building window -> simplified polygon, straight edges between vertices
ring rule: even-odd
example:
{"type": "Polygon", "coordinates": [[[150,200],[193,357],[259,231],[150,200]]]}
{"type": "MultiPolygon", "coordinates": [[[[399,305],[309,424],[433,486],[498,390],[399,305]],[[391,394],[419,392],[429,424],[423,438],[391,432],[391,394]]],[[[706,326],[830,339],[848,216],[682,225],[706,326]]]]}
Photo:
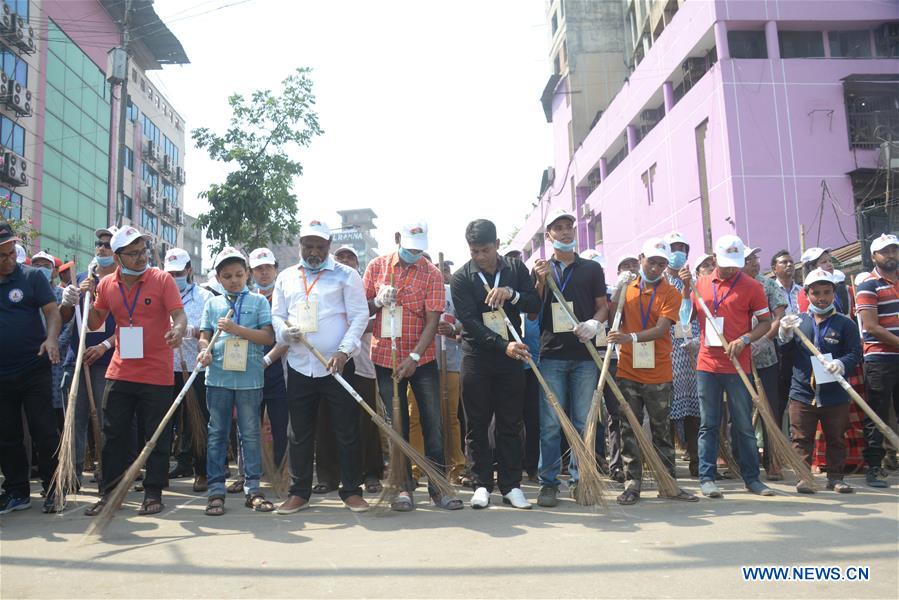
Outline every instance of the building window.
{"type": "Polygon", "coordinates": [[[129,219],[133,219],[133,199],[127,195],[123,195],[123,216],[129,219]]]}
{"type": "Polygon", "coordinates": [[[146,184],[151,186],[158,189],[159,183],[159,177],[157,172],[151,167],[145,163],[142,162],[142,181],[146,184]]]}
{"type": "Polygon", "coordinates": [[[594,239],[594,245],[598,245],[603,243],[602,217],[602,213],[598,213],[593,221],[594,239]]]}
{"type": "Polygon", "coordinates": [[[142,127],[142,131],[144,139],[154,141],[158,148],[161,144],[161,133],[159,129],[152,120],[148,118],[146,114],[141,114],[142,127]]]}
{"type": "Polygon", "coordinates": [[[176,166],[180,164],[180,151],[178,147],[167,137],[163,135],[163,150],[164,154],[170,156],[173,166],[176,166]]]}
{"type": "Polygon", "coordinates": [[[646,192],[647,204],[651,207],[654,203],[654,194],[653,187],[656,170],[656,164],[653,164],[648,170],[641,175],[644,187],[646,188],[646,192]]]}
{"type": "Polygon", "coordinates": [[[551,28],[553,37],[558,30],[559,23],[558,22],[558,13],[554,12],[551,19],[551,28]]]}
{"type": "Polygon", "coordinates": [[[879,57],[899,57],[899,21],[881,24],[874,32],[876,55],[879,57]]]}
{"type": "Polygon", "coordinates": [[[157,216],[150,212],[145,208],[141,208],[141,226],[146,230],[154,234],[154,235],[158,233],[158,220],[157,216]]]}
{"type": "Polygon", "coordinates": [[[882,142],[892,134],[894,140],[899,128],[899,88],[894,81],[871,82],[861,81],[845,81],[844,85],[845,103],[847,112],[850,147],[873,149],[879,147],[882,142]]]}
{"type": "Polygon", "coordinates": [[[27,23],[29,16],[29,0],[4,0],[4,3],[10,8],[11,12],[23,18],[27,23]]]}
{"type": "Polygon", "coordinates": [[[785,59],[792,58],[815,58],[824,57],[824,45],[822,32],[818,31],[781,31],[779,34],[779,42],[781,57],[785,59]]]}
{"type": "Polygon", "coordinates": [[[22,156],[25,154],[25,132],[24,128],[5,116],[0,116],[0,145],[22,156]]]}
{"type": "Polygon", "coordinates": [[[0,43],[0,65],[8,77],[14,80],[22,85],[27,87],[28,83],[28,64],[14,52],[0,43]]]}
{"type": "Polygon", "coordinates": [[[132,122],[136,122],[139,114],[139,110],[133,103],[130,94],[128,98],[127,109],[127,114],[128,120],[132,122]]]}
{"type": "Polygon", "coordinates": [[[9,205],[4,207],[0,214],[4,219],[11,220],[22,220],[22,206],[23,200],[21,195],[4,187],[0,187],[0,202],[8,203],[9,205]]]}
{"type": "Polygon", "coordinates": [[[173,226],[163,222],[162,231],[162,236],[164,240],[173,246],[177,245],[177,230],[173,226]]]}
{"type": "Polygon", "coordinates": [[[831,57],[862,58],[871,56],[870,32],[866,30],[858,31],[832,31],[828,33],[830,50],[831,57]]]}
{"type": "Polygon", "coordinates": [[[758,59],[764,59],[768,58],[765,31],[729,31],[727,35],[730,54],[731,58],[758,59]]]}
{"type": "Polygon", "coordinates": [[[124,165],[128,170],[133,172],[134,166],[134,154],[132,149],[127,146],[124,146],[124,165]]]}
{"type": "Polygon", "coordinates": [[[178,206],[177,195],[177,189],[174,185],[167,183],[163,183],[162,191],[164,211],[171,215],[174,215],[174,209],[178,206]]]}

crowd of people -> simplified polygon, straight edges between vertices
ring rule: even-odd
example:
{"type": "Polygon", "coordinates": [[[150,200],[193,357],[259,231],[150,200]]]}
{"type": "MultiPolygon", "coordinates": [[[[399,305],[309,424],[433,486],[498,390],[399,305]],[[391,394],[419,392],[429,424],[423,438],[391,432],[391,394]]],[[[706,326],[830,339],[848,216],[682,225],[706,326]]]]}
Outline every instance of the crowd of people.
{"type": "MultiPolygon", "coordinates": [[[[353,246],[334,248],[328,224],[314,218],[301,225],[298,265],[280,266],[271,250],[225,247],[215,256],[211,276],[203,283],[183,248],[153,257],[149,239],[132,226],[96,230],[95,257],[82,273],[43,250],[29,257],[11,225],[0,221],[0,469],[3,475],[0,515],[30,508],[32,468],[42,483],[43,511],[50,514],[65,504],[49,484],[60,463],[60,441],[67,419],[74,421],[74,469],[78,482],[92,471],[100,492],[84,513],[93,516],[105,511],[112,492],[155,431],[162,430],[145,463],[139,515],[158,514],[170,479],[193,476],[193,492],[206,495],[205,515],[223,516],[228,494],[241,494],[247,510],[290,514],[308,508],[314,495],[336,491],[349,511],[368,511],[366,496],[383,495],[389,453],[397,451],[359,402],[401,426],[402,435],[456,486],[471,488],[470,508],[486,508],[497,488],[504,504],[530,510],[521,481],[538,484],[537,506],[557,507],[565,490],[575,499],[584,465],[567,448],[566,417],[581,436],[594,424],[596,467],[621,490],[617,503],[632,506],[651,482],[644,467],[648,447],[623,413],[627,403],[672,478],[680,451],[702,497],[722,498],[719,479],[739,477],[753,495],[773,496],[765,482],[785,479],[769,431],[755,409],[754,396],[762,396],[799,458],[826,473],[828,491],[853,492],[843,476],[852,469],[864,473],[866,486],[887,487],[887,468],[895,468],[895,452],[874,422],[858,413],[841,381],[847,379],[882,420],[895,429],[899,395],[899,239],[886,233],[870,243],[872,269],[847,282],[826,248],[808,248],[801,257],[803,275],[788,251],[747,247],[735,234],[718,239],[711,254],[691,255],[690,243],[678,232],[643,241],[638,252],[607,261],[593,249],[577,254],[576,217],[563,209],[545,219],[545,237],[552,254],[527,268],[519,251],[501,248],[493,222],[473,220],[463,232],[472,258],[459,268],[429,254],[427,223],[409,222],[396,233],[396,251],[374,258],[363,271],[353,246]],[[288,497],[277,506],[265,496],[264,480],[284,473],[288,497]],[[182,402],[174,419],[160,427],[174,401],[182,402]],[[762,274],[762,254],[771,254],[770,275],[762,274]],[[611,383],[600,380],[605,363],[611,383]]],[[[422,469],[407,460],[386,503],[394,512],[414,511],[422,469]]],[[[462,510],[463,500],[429,479],[427,497],[439,509],[462,510]]],[[[680,487],[665,498],[695,503],[700,497],[680,487]]],[[[797,493],[815,493],[816,485],[806,475],[795,482],[797,493]]]]}

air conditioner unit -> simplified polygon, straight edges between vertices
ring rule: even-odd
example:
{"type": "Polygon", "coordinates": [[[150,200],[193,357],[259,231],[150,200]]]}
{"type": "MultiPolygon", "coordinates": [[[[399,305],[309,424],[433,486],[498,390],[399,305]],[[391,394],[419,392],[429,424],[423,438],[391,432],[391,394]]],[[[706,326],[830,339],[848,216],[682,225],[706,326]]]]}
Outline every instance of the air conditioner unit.
{"type": "Polygon", "coordinates": [[[175,222],[178,226],[182,226],[184,223],[183,216],[183,212],[181,208],[175,208],[175,222]]]}
{"type": "Polygon", "coordinates": [[[156,207],[158,204],[158,193],[157,189],[153,186],[148,184],[144,191],[144,195],[142,199],[143,204],[149,207],[156,207]]]}
{"type": "Polygon", "coordinates": [[[589,220],[592,219],[594,214],[592,208],[586,203],[580,206],[580,217],[585,220],[589,220]]]}
{"type": "Polygon", "coordinates": [[[34,29],[22,18],[17,15],[14,19],[14,24],[15,30],[13,34],[10,38],[13,43],[22,51],[29,54],[35,52],[35,44],[34,29]]]}
{"type": "Polygon", "coordinates": [[[3,152],[2,170],[0,170],[0,179],[14,187],[27,186],[28,183],[26,174],[27,164],[24,158],[10,151],[3,152]]]}
{"type": "Polygon", "coordinates": [[[175,179],[176,183],[184,185],[185,181],[185,171],[183,167],[177,166],[175,169],[175,179]]]}
{"type": "Polygon", "coordinates": [[[162,156],[162,161],[161,170],[165,173],[171,173],[172,158],[167,154],[162,156]]]}
{"type": "Polygon", "coordinates": [[[4,3],[0,12],[0,34],[9,37],[14,36],[16,25],[16,16],[12,14],[12,11],[8,4],[4,3]]]}
{"type": "Polygon", "coordinates": [[[148,140],[147,145],[146,158],[150,161],[156,162],[158,159],[158,148],[156,143],[152,140],[148,140]]]}
{"type": "Polygon", "coordinates": [[[0,70],[0,101],[4,104],[8,101],[10,90],[10,86],[11,78],[7,75],[5,71],[0,70]]]}
{"type": "Polygon", "coordinates": [[[8,90],[6,97],[6,106],[21,116],[30,116],[32,113],[32,92],[15,80],[10,80],[7,82],[8,90]]]}

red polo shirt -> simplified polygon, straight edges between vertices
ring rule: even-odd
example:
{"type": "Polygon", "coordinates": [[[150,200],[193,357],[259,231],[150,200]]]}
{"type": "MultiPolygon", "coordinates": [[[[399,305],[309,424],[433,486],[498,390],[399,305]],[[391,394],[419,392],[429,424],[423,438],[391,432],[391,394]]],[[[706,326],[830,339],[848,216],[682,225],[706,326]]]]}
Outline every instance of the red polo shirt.
{"type": "Polygon", "coordinates": [[[159,385],[174,385],[173,353],[166,343],[164,336],[171,328],[170,312],[184,307],[177,287],[171,275],[156,268],[148,268],[129,290],[121,281],[121,270],[106,276],[97,285],[95,307],[99,310],[110,311],[116,322],[116,333],[117,345],[106,374],[107,379],[159,385]],[[121,328],[131,326],[143,328],[143,358],[124,360],[120,358],[118,339],[121,328]],[[128,306],[134,304],[135,308],[131,320],[125,303],[127,298],[128,306]]]}
{"type": "MultiPolygon", "coordinates": [[[[717,268],[711,275],[702,277],[695,283],[692,297],[701,332],[697,369],[704,372],[735,374],[736,369],[722,347],[709,347],[705,345],[706,329],[706,317],[696,298],[697,294],[701,297],[712,314],[724,318],[724,337],[730,342],[752,331],[752,316],[762,318],[770,315],[767,298],[763,286],[751,277],[740,272],[729,280],[720,279],[717,268]]],[[[747,346],[739,356],[740,365],[747,373],[751,372],[751,349],[747,346]]]]}

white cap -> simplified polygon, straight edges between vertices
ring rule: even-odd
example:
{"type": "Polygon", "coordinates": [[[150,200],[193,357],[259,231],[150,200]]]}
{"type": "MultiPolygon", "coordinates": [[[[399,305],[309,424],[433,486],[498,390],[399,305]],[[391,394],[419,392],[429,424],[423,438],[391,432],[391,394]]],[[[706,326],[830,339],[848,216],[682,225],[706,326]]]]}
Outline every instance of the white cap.
{"type": "Polygon", "coordinates": [[[227,246],[218,253],[214,259],[213,268],[217,270],[218,266],[227,259],[232,258],[239,258],[246,263],[246,259],[242,253],[237,249],[233,247],[227,246]]]}
{"type": "Polygon", "coordinates": [[[95,235],[98,239],[102,236],[112,236],[116,232],[118,228],[114,226],[110,226],[107,228],[100,228],[95,230],[95,235]]]}
{"type": "Polygon", "coordinates": [[[841,283],[845,281],[846,277],[844,272],[834,268],[832,275],[835,283],[841,283]]]}
{"type": "Polygon", "coordinates": [[[620,267],[622,263],[628,260],[639,260],[638,256],[634,254],[625,254],[618,257],[616,264],[616,268],[620,267]]]}
{"type": "Polygon", "coordinates": [[[333,253],[335,256],[341,252],[347,251],[352,253],[357,259],[359,258],[357,250],[353,247],[349,245],[344,245],[339,248],[333,253]]]}
{"type": "Polygon", "coordinates": [[[42,259],[49,261],[53,265],[55,266],[55,258],[51,254],[41,251],[33,255],[31,260],[33,264],[35,260],[42,259]]]}
{"type": "Polygon", "coordinates": [[[711,255],[707,254],[704,253],[699,255],[696,258],[695,266],[694,270],[697,268],[704,262],[710,258],[715,258],[711,255]]]}
{"type": "Polygon", "coordinates": [[[132,243],[139,238],[144,238],[148,237],[132,226],[126,226],[114,232],[110,241],[111,248],[115,253],[120,249],[125,247],[132,243]]]}
{"type": "Polygon", "coordinates": [[[689,247],[689,242],[685,239],[681,233],[677,232],[672,232],[664,236],[664,242],[668,243],[669,247],[676,243],[681,243],[689,247]]]}
{"type": "Polygon", "coordinates": [[[17,264],[24,264],[27,258],[27,254],[23,246],[19,244],[15,244],[16,254],[16,260],[17,264]]]}
{"type": "Polygon", "coordinates": [[[883,234],[871,242],[871,251],[872,253],[880,251],[892,245],[899,245],[899,239],[896,235],[890,234],[883,234]]]}
{"type": "Polygon", "coordinates": [[[178,248],[172,248],[166,252],[164,259],[164,271],[169,272],[174,272],[183,271],[188,263],[190,262],[190,256],[184,249],[178,248]]]}
{"type": "Polygon", "coordinates": [[[327,240],[331,240],[331,231],[325,222],[318,219],[312,219],[303,223],[300,232],[300,238],[312,236],[327,240]]]}
{"type": "Polygon", "coordinates": [[[819,259],[825,252],[830,252],[830,248],[811,247],[801,254],[801,261],[804,263],[815,261],[819,259]]]}
{"type": "Polygon", "coordinates": [[[870,272],[864,271],[857,274],[854,279],[854,285],[857,287],[870,276],[870,272]]]}
{"type": "Polygon", "coordinates": [[[547,217],[544,223],[545,230],[549,230],[549,229],[554,222],[562,218],[567,218],[571,220],[573,224],[576,223],[576,219],[575,215],[571,212],[567,210],[563,209],[559,209],[550,213],[547,217]]]}
{"type": "Polygon", "coordinates": [[[807,288],[814,283],[823,282],[834,284],[836,283],[832,274],[822,269],[815,269],[806,276],[804,283],[804,287],[807,288]]]}
{"type": "Polygon", "coordinates": [[[749,257],[756,253],[760,252],[761,248],[759,247],[746,247],[744,250],[744,259],[749,257]]]}
{"type": "Polygon", "coordinates": [[[717,266],[727,268],[743,268],[745,264],[745,247],[743,242],[737,235],[725,235],[718,239],[714,248],[717,266]]]}
{"type": "Polygon", "coordinates": [[[580,257],[586,260],[592,260],[600,265],[605,269],[605,262],[604,258],[601,253],[594,249],[589,248],[584,250],[580,253],[580,257]]]}
{"type": "Polygon", "coordinates": [[[670,245],[661,238],[649,238],[644,243],[642,249],[642,254],[645,258],[658,257],[670,261],[671,254],[670,245]]]}
{"type": "Polygon", "coordinates": [[[425,251],[428,247],[428,225],[423,221],[403,225],[400,232],[401,233],[400,246],[405,249],[410,250],[416,250],[425,251]]]}
{"type": "Polygon", "coordinates": [[[276,265],[276,259],[273,253],[270,249],[262,247],[254,250],[249,254],[249,267],[252,269],[262,265],[276,265]]]}

